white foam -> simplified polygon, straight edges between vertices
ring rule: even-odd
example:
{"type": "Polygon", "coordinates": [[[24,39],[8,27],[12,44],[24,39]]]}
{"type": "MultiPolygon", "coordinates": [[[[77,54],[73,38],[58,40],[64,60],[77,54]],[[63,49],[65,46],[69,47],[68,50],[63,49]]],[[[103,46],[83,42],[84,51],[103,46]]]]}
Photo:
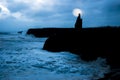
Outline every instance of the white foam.
{"type": "Polygon", "coordinates": [[[35,38],[28,36],[21,36],[25,38],[23,39],[17,37],[22,35],[12,35],[10,38],[10,35],[8,39],[8,35],[3,41],[2,39],[2,46],[0,46],[0,80],[49,80],[47,79],[54,80],[96,80],[100,78],[104,77],[104,74],[109,72],[109,66],[104,62],[106,62],[105,59],[99,58],[96,61],[86,62],[80,59],[80,57],[74,54],[67,52],[60,52],[55,53],[42,50],[42,48],[46,39],[36,38],[35,38]],[[11,39],[11,37],[13,38],[15,39],[11,39]]]}

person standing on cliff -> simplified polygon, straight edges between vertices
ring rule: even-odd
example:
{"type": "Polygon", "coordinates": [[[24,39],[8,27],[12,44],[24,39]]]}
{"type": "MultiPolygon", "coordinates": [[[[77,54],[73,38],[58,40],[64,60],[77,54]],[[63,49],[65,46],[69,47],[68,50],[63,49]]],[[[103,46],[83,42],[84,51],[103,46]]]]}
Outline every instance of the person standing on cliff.
{"type": "Polygon", "coordinates": [[[75,25],[75,29],[82,29],[82,21],[80,13],[79,12],[75,25]]]}

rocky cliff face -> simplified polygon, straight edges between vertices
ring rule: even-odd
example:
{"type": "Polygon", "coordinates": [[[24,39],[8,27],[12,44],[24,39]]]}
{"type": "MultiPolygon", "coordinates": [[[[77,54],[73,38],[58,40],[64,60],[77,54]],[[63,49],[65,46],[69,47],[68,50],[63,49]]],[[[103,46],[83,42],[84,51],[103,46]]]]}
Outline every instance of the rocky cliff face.
{"type": "Polygon", "coordinates": [[[82,29],[82,21],[80,13],[79,16],[78,16],[76,21],[75,24],[75,28],[78,29],[82,29]]]}
{"type": "Polygon", "coordinates": [[[87,60],[87,61],[96,59],[97,57],[101,57],[106,58],[109,64],[113,66],[111,67],[120,67],[120,65],[117,63],[116,63],[120,58],[119,59],[120,49],[120,41],[119,36],[120,32],[120,28],[89,28],[91,29],[74,30],[75,31],[71,33],[61,34],[50,37],[47,39],[43,48],[45,50],[56,52],[61,51],[68,51],[81,56],[82,59],[87,60]]]}

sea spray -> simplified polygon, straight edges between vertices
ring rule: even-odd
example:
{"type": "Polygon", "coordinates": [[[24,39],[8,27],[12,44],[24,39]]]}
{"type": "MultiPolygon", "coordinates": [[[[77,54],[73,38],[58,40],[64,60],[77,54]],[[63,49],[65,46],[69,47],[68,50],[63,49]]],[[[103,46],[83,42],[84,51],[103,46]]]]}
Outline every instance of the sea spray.
{"type": "Polygon", "coordinates": [[[55,52],[55,53],[42,50],[44,43],[47,38],[37,38],[29,36],[18,34],[9,34],[5,35],[4,34],[0,35],[0,80],[49,80],[47,79],[54,80],[76,80],[96,80],[100,78],[104,77],[104,74],[109,72],[109,65],[106,65],[106,60],[102,58],[98,58],[97,60],[89,62],[84,61],[80,59],[80,57],[74,54],[67,52],[55,52]]]}

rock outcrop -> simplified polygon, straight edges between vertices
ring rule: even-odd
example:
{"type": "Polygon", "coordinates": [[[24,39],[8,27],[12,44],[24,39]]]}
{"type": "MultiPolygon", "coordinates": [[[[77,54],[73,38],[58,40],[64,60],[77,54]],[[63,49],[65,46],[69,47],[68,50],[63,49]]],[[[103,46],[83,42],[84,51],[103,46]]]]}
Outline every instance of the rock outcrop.
{"type": "Polygon", "coordinates": [[[70,33],[74,32],[75,28],[37,28],[33,29],[29,29],[27,32],[28,35],[32,35],[31,34],[35,36],[36,37],[49,37],[59,34],[63,34],[70,33]]]}
{"type": "Polygon", "coordinates": [[[75,26],[76,29],[82,29],[82,22],[81,15],[79,14],[76,21],[75,26]]]}
{"type": "MultiPolygon", "coordinates": [[[[32,34],[37,37],[48,37],[48,38],[45,43],[43,49],[46,50],[54,52],[67,51],[78,55],[84,60],[88,61],[97,59],[99,57],[106,58],[107,62],[111,67],[111,69],[120,69],[120,65],[119,60],[120,62],[120,55],[119,57],[120,51],[120,32],[120,27],[111,27],[93,28],[82,28],[82,20],[79,13],[79,15],[77,19],[75,24],[75,28],[52,28],[34,29],[29,29],[27,33],[28,34],[32,34]]],[[[105,79],[111,78],[111,80],[117,80],[116,77],[120,78],[119,76],[120,74],[114,77],[111,77],[113,73],[108,73],[105,78],[99,80],[107,80],[105,79]]]]}
{"type": "Polygon", "coordinates": [[[74,27],[76,28],[37,28],[29,29],[27,32],[28,35],[32,34],[33,35],[37,37],[48,37],[61,34],[66,34],[76,32],[74,31],[78,29],[79,30],[83,29],[82,28],[82,20],[80,14],[79,15],[77,18],[76,23],[75,21],[75,26],[74,27]]]}
{"type": "Polygon", "coordinates": [[[43,48],[45,50],[56,52],[63,51],[68,51],[81,56],[82,59],[87,61],[91,60],[95,60],[98,57],[102,57],[107,59],[108,63],[109,64],[113,67],[119,67],[120,69],[120,64],[117,62],[120,60],[119,56],[120,52],[120,40],[119,36],[120,32],[120,28],[88,28],[90,29],[86,28],[88,29],[77,30],[73,30],[75,31],[71,33],[61,34],[50,37],[47,39],[43,48]]]}

